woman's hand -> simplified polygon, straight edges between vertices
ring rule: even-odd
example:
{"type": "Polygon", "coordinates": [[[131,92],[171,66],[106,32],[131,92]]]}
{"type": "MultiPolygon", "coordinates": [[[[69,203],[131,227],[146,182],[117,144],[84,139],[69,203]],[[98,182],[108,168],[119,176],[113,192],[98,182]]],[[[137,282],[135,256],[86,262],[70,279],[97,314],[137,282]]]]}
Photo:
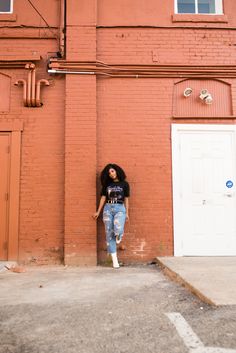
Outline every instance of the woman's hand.
{"type": "Polygon", "coordinates": [[[97,212],[93,214],[92,217],[96,220],[99,216],[99,212],[97,212]]]}
{"type": "Polygon", "coordinates": [[[99,208],[98,206],[97,212],[95,212],[92,216],[96,221],[97,219],[98,218],[101,211],[106,201],[106,196],[102,196],[99,203],[99,208]]]}
{"type": "Polygon", "coordinates": [[[130,214],[126,213],[126,221],[129,221],[129,215],[130,214]]]}

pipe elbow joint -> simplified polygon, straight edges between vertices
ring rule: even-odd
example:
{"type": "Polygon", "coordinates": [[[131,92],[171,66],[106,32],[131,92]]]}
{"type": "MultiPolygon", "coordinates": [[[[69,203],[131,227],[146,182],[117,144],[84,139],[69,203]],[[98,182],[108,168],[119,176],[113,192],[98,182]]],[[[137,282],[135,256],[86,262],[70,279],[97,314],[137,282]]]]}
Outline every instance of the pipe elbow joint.
{"type": "Polygon", "coordinates": [[[40,81],[39,79],[36,85],[36,105],[37,107],[41,107],[43,104],[42,105],[41,101],[40,97],[41,85],[45,84],[44,85],[48,86],[50,85],[49,81],[45,79],[41,79],[40,81]]]}
{"type": "Polygon", "coordinates": [[[20,79],[13,84],[16,86],[24,85],[23,86],[23,102],[24,106],[27,106],[27,85],[26,80],[22,79],[20,79]]]}

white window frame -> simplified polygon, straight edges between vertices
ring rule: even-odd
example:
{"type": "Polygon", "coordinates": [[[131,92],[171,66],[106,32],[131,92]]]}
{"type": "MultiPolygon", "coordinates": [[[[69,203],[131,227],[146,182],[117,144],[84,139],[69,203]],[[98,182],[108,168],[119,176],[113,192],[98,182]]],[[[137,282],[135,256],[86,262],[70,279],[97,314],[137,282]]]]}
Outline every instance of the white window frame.
{"type": "Polygon", "coordinates": [[[0,14],[9,14],[13,13],[13,0],[10,0],[10,11],[0,12],[0,14]]]}
{"type": "MultiPolygon", "coordinates": [[[[197,14],[202,15],[219,15],[223,14],[223,0],[215,0],[215,13],[198,13],[198,2],[199,1],[195,0],[195,4],[196,12],[194,13],[188,13],[191,15],[197,14]]],[[[187,13],[178,13],[178,0],[175,0],[174,7],[175,5],[175,14],[189,14],[187,13]]]]}

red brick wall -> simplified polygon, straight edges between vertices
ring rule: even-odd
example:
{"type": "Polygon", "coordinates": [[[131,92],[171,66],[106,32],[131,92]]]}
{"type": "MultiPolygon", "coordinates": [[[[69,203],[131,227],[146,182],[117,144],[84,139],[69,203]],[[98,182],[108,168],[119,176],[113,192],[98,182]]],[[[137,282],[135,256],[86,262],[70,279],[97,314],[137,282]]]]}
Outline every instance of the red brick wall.
{"type": "MultiPolygon", "coordinates": [[[[126,226],[126,235],[124,239],[125,251],[120,251],[119,256],[124,262],[141,261],[150,261],[156,256],[173,254],[173,239],[171,163],[171,123],[184,123],[188,122],[203,123],[234,123],[234,119],[216,120],[200,119],[173,120],[172,104],[175,79],[160,79],[156,78],[148,79],[135,78],[127,79],[123,78],[103,79],[99,78],[98,83],[98,170],[105,164],[112,161],[122,165],[126,171],[131,185],[132,195],[130,201],[130,221],[126,226]]],[[[97,35],[97,59],[110,64],[160,64],[201,65],[234,64],[236,53],[233,45],[236,41],[235,31],[212,29],[152,28],[99,28],[97,35]]],[[[99,261],[105,261],[105,240],[102,222],[100,222],[98,235],[99,239],[99,261]]],[[[234,105],[236,100],[233,94],[234,105]]],[[[234,79],[229,82],[234,83],[234,79]]]]}
{"type": "Polygon", "coordinates": [[[61,262],[63,258],[63,235],[64,175],[64,100],[61,98],[64,94],[64,80],[53,80],[43,71],[39,69],[36,72],[36,79],[49,78],[51,86],[47,87],[42,87],[42,101],[44,105],[40,108],[27,108],[23,106],[23,90],[21,86],[17,87],[13,85],[16,80],[20,78],[27,78],[27,74],[26,70],[3,70],[12,77],[11,94],[11,100],[10,113],[0,115],[1,122],[17,120],[23,120],[24,128],[22,134],[21,157],[20,186],[19,260],[23,262],[32,263],[48,263],[61,262]]]}
{"type": "MultiPolygon", "coordinates": [[[[0,38],[1,55],[8,55],[11,47],[11,55],[40,54],[42,58],[37,64],[37,78],[50,78],[50,86],[42,88],[43,108],[24,108],[22,100],[22,87],[14,87],[15,80],[28,77],[25,69],[0,70],[12,77],[11,90],[11,108],[9,114],[0,114],[1,121],[20,119],[25,123],[22,138],[20,201],[19,252],[20,261],[30,263],[59,263],[65,260],[66,264],[96,264],[98,250],[98,261],[102,263],[106,258],[103,224],[99,219],[98,232],[91,216],[95,210],[100,191],[99,178],[96,185],[96,177],[106,163],[113,162],[121,165],[126,171],[131,187],[130,210],[130,221],[126,226],[126,234],[124,240],[125,249],[118,254],[124,262],[151,261],[156,255],[172,255],[173,248],[171,148],[170,123],[235,123],[235,119],[172,119],[173,90],[177,78],[105,78],[72,74],[49,76],[47,72],[47,59],[55,56],[59,48],[60,1],[53,0],[48,11],[43,0],[36,0],[35,4],[52,28],[48,28],[39,15],[25,4],[23,8],[18,7],[20,0],[16,0],[17,21],[9,23],[0,20],[0,38]]],[[[113,4],[107,0],[98,1],[92,0],[67,0],[66,59],[77,62],[101,60],[108,64],[211,65],[234,65],[236,57],[235,0],[224,0],[225,18],[212,23],[203,18],[203,22],[173,21],[173,1],[151,1],[135,0],[120,1],[113,4]]],[[[232,87],[233,114],[236,110],[235,79],[227,78],[232,87]]]]}
{"type": "Polygon", "coordinates": [[[213,15],[209,16],[205,15],[195,16],[191,16],[184,17],[188,20],[183,21],[183,16],[177,17],[173,18],[174,12],[174,0],[148,0],[150,1],[142,0],[121,0],[113,2],[109,0],[99,0],[98,5],[97,25],[102,26],[152,26],[156,27],[177,26],[183,27],[187,26],[196,27],[202,26],[203,27],[216,27],[235,26],[236,20],[235,14],[236,12],[236,3],[232,0],[223,0],[224,16],[225,17],[213,15]],[[205,21],[199,21],[200,18],[205,21]]]}
{"type": "MultiPolygon", "coordinates": [[[[69,74],[66,76],[65,127],[65,235],[65,263],[71,265],[93,265],[97,264],[97,247],[96,224],[92,218],[96,205],[96,161],[97,157],[96,150],[96,124],[97,120],[96,101],[96,77],[91,75],[85,76],[69,74]]],[[[89,61],[96,60],[96,27],[90,25],[95,11],[95,0],[83,2],[79,17],[75,17],[74,1],[67,1],[68,6],[67,13],[67,35],[66,60],[72,60],[89,61]]]]}
{"type": "MultiPolygon", "coordinates": [[[[126,249],[120,255],[126,262],[151,260],[158,255],[172,255],[172,217],[171,194],[171,156],[170,125],[172,85],[172,80],[144,79],[126,79],[98,79],[98,166],[100,170],[108,162],[120,164],[126,171],[131,188],[130,209],[130,222],[126,224],[126,234],[124,241],[126,249]]],[[[100,258],[103,259],[104,240],[99,242],[100,258]]],[[[102,237],[103,232],[101,227],[98,237],[102,237]]]]}
{"type": "MultiPolygon", "coordinates": [[[[64,82],[60,80],[53,82],[51,87],[43,88],[43,100],[44,106],[41,108],[22,108],[21,117],[24,122],[24,130],[22,136],[22,144],[20,198],[19,260],[39,264],[61,262],[63,258],[63,235],[64,175],[64,122],[63,109],[64,103],[61,97],[64,93],[64,82]]],[[[22,105],[22,89],[16,87],[20,95],[18,104],[22,105]]]]}
{"type": "Polygon", "coordinates": [[[19,261],[24,263],[37,264],[59,263],[63,262],[64,224],[64,91],[64,78],[50,77],[47,72],[47,61],[49,56],[55,56],[60,44],[55,36],[54,26],[58,26],[59,12],[59,1],[52,1],[48,10],[43,6],[44,1],[36,1],[35,4],[51,25],[52,29],[45,28],[41,29],[37,27],[47,27],[40,17],[27,2],[16,0],[14,6],[15,21],[3,22],[0,14],[0,28],[1,36],[0,43],[1,51],[0,55],[9,56],[9,60],[16,60],[22,56],[33,58],[34,54],[41,55],[41,60],[36,62],[36,81],[43,78],[49,80],[50,86],[41,88],[41,95],[43,106],[39,108],[27,108],[23,106],[23,86],[13,86],[18,79],[27,79],[27,69],[0,69],[11,77],[10,104],[10,111],[5,114],[0,114],[1,123],[17,120],[23,121],[24,127],[21,142],[20,195],[19,224],[19,261]]]}
{"type": "Polygon", "coordinates": [[[65,236],[65,263],[72,265],[86,264],[94,266],[97,262],[96,233],[96,225],[92,217],[95,208],[96,192],[96,181],[95,177],[96,173],[96,77],[84,77],[68,75],[66,78],[66,106],[65,117],[66,121],[65,126],[65,236]]]}
{"type": "Polygon", "coordinates": [[[97,35],[98,39],[97,46],[97,59],[112,64],[155,64],[204,65],[214,65],[235,64],[235,58],[236,31],[223,29],[202,29],[162,28],[161,29],[155,28],[108,28],[104,29],[99,29],[97,35]]]}
{"type": "MultiPolygon", "coordinates": [[[[172,99],[174,79],[121,79],[115,78],[113,79],[98,79],[98,101],[97,105],[98,113],[98,172],[102,169],[105,164],[112,162],[119,164],[125,168],[131,188],[130,209],[130,220],[126,225],[124,241],[125,251],[119,251],[119,258],[126,263],[133,262],[151,261],[157,256],[173,255],[173,229],[172,206],[172,182],[171,145],[171,123],[206,123],[235,124],[234,119],[172,119],[172,99]]],[[[105,240],[103,226],[100,219],[99,223],[98,240],[99,261],[106,261],[105,240]]],[[[98,190],[101,188],[98,181],[98,190]]]]}

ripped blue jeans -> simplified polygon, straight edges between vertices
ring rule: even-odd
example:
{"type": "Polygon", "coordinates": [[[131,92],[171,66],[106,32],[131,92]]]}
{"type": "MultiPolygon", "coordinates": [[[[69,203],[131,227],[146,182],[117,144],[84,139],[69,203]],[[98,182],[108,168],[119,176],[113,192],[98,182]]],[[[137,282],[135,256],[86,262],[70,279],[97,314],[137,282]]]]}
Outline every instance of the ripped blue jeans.
{"type": "Polygon", "coordinates": [[[103,214],[103,220],[105,227],[106,237],[107,249],[108,253],[113,254],[111,253],[116,253],[117,249],[116,248],[116,236],[118,236],[122,238],[124,232],[124,228],[126,217],[126,210],[124,204],[114,204],[106,203],[104,207],[103,214]]]}

